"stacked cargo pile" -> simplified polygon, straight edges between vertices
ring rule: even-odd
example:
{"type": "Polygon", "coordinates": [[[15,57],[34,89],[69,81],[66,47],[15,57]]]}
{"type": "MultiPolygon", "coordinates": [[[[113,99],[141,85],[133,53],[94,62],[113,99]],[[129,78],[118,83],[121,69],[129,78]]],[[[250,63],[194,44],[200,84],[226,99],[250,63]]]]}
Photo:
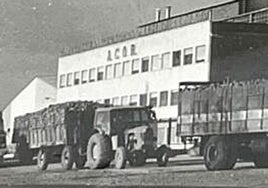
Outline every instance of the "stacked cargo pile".
{"type": "Polygon", "coordinates": [[[268,95],[268,80],[260,79],[262,80],[246,81],[218,84],[212,84],[205,86],[190,88],[186,88],[180,92],[179,99],[180,106],[179,115],[179,130],[181,134],[192,135],[190,134],[202,135],[205,133],[217,134],[231,132],[248,132],[255,131],[258,129],[264,129],[267,124],[263,123],[268,121],[268,95]]]}
{"type": "MultiPolygon", "coordinates": [[[[67,128],[71,126],[78,126],[82,123],[80,118],[77,116],[83,116],[82,121],[87,118],[92,120],[93,118],[87,116],[92,116],[92,114],[88,114],[88,112],[92,112],[92,108],[93,109],[100,105],[96,103],[87,101],[77,101],[73,102],[68,102],[59,104],[51,105],[48,107],[39,111],[33,113],[29,113],[23,116],[16,117],[15,120],[14,127],[13,142],[18,143],[25,142],[29,144],[30,148],[37,148],[44,145],[47,146],[64,144],[67,140],[67,128]]],[[[91,123],[87,120],[84,120],[84,123],[91,123]]]]}

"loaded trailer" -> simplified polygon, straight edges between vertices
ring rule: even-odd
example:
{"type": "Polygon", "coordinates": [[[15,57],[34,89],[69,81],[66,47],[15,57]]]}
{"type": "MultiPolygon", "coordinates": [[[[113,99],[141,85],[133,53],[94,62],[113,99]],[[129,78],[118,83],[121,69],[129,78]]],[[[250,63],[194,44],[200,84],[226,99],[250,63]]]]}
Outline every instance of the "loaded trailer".
{"type": "Polygon", "coordinates": [[[52,105],[38,112],[31,113],[15,118],[15,122],[13,138],[13,142],[17,144],[18,155],[22,161],[31,161],[34,156],[37,156],[37,165],[40,170],[46,170],[50,162],[54,162],[60,159],[63,168],[67,170],[71,169],[74,162],[77,168],[83,168],[85,165],[92,169],[108,167],[112,161],[116,168],[124,168],[127,161],[131,165],[136,166],[145,164],[146,158],[157,158],[159,166],[165,166],[167,162],[169,150],[166,146],[157,147],[157,128],[154,113],[149,107],[113,107],[93,102],[83,101],[75,101],[52,105]]]}
{"type": "Polygon", "coordinates": [[[209,170],[219,170],[232,169],[236,163],[237,159],[253,161],[256,167],[268,167],[268,80],[263,80],[243,81],[228,83],[218,83],[190,82],[180,83],[179,92],[177,134],[184,142],[199,139],[200,155],[204,156],[205,167],[209,170]]]}

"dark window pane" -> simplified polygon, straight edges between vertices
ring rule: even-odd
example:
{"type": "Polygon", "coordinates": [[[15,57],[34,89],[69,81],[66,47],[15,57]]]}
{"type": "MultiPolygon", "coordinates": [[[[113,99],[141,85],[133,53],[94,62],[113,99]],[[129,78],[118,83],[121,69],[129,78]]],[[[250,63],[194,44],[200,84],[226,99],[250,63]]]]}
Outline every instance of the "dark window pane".
{"type": "Polygon", "coordinates": [[[171,94],[171,105],[177,105],[178,103],[178,91],[172,91],[171,94]]]}
{"type": "Polygon", "coordinates": [[[168,91],[164,91],[160,93],[160,106],[167,106],[168,100],[168,91]]]}
{"type": "Polygon", "coordinates": [[[148,58],[143,58],[142,61],[142,72],[148,72],[149,68],[149,58],[147,57],[148,58]]]}
{"type": "Polygon", "coordinates": [[[181,51],[180,50],[178,51],[174,51],[173,54],[173,61],[172,65],[173,67],[178,66],[180,66],[181,62],[181,51]]]}
{"type": "Polygon", "coordinates": [[[192,48],[187,48],[189,49],[185,49],[184,52],[184,65],[192,64],[193,58],[193,52],[192,48]]]}
{"type": "Polygon", "coordinates": [[[141,94],[140,97],[140,106],[146,106],[147,104],[147,94],[141,94]]]}

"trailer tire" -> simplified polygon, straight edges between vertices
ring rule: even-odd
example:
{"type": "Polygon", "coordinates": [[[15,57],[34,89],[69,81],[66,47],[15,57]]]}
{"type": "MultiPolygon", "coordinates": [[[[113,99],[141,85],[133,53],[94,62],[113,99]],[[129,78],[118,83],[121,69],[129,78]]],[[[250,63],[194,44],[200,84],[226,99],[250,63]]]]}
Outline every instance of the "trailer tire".
{"type": "Polygon", "coordinates": [[[205,146],[204,150],[204,157],[205,165],[208,170],[225,170],[232,169],[234,166],[237,160],[236,149],[235,147],[231,145],[232,141],[227,141],[225,137],[221,136],[214,136],[210,137],[205,146]]]}
{"type": "Polygon", "coordinates": [[[254,153],[254,157],[253,161],[256,168],[267,168],[268,166],[268,154],[266,153],[256,153],[255,155],[254,153]]]}
{"type": "Polygon", "coordinates": [[[137,167],[138,166],[143,166],[145,164],[146,160],[145,154],[142,151],[138,150],[134,150],[134,151],[129,152],[128,159],[130,167],[131,166],[137,167]]]}
{"type": "Polygon", "coordinates": [[[61,162],[62,168],[66,170],[70,170],[72,168],[74,161],[74,159],[73,150],[71,146],[65,146],[63,150],[62,151],[61,158],[61,162]]]}
{"type": "Polygon", "coordinates": [[[118,149],[117,147],[114,158],[115,166],[118,169],[124,169],[126,164],[126,152],[124,147],[119,147],[118,149]]]}
{"type": "Polygon", "coordinates": [[[42,171],[46,170],[48,166],[48,156],[47,151],[43,150],[45,149],[41,149],[38,151],[37,160],[37,168],[42,171]]]}
{"type": "Polygon", "coordinates": [[[112,159],[112,151],[111,142],[109,137],[98,133],[92,135],[89,140],[88,142],[87,151],[87,166],[88,166],[92,169],[104,168],[110,165],[110,163],[112,159]]]}

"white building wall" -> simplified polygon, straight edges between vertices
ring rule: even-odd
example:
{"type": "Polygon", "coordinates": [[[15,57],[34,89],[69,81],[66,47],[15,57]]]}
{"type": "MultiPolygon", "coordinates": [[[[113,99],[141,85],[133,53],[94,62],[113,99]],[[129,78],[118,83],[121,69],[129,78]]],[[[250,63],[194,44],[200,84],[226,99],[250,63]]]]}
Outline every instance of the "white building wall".
{"type": "MultiPolygon", "coordinates": [[[[208,58],[209,54],[210,26],[210,21],[190,25],[172,30],[159,33],[127,41],[96,49],[82,53],[64,57],[59,59],[58,76],[58,81],[60,75],[78,71],[86,70],[97,67],[116,63],[134,59],[135,58],[142,58],[148,56],[181,50],[183,55],[183,49],[190,47],[194,47],[201,45],[206,45],[206,58],[204,63],[194,63],[190,65],[186,65],[175,67],[171,67],[163,70],[153,71],[120,77],[108,80],[100,81],[61,88],[58,89],[57,96],[57,101],[62,102],[76,100],[96,100],[110,98],[127,95],[148,93],[153,92],[158,92],[166,90],[170,91],[178,88],[178,83],[182,81],[208,81],[209,77],[209,67],[208,58]],[[130,56],[107,62],[107,54],[108,50],[114,51],[117,48],[121,49],[125,46],[130,47],[131,44],[136,44],[137,54],[136,56],[130,56]]],[[[157,114],[160,118],[176,117],[177,108],[173,106],[156,108],[157,114]]],[[[170,66],[172,62],[172,55],[170,61],[170,66]]],[[[193,58],[196,57],[194,53],[193,58]]]]}
{"type": "Polygon", "coordinates": [[[7,135],[7,145],[10,145],[12,141],[13,130],[14,126],[14,121],[15,117],[40,110],[41,109],[48,106],[50,103],[54,103],[55,102],[56,94],[56,88],[39,79],[40,78],[36,78],[30,82],[9,104],[3,111],[4,130],[6,131],[7,135]],[[54,99],[54,101],[50,100],[45,100],[45,97],[50,97],[50,99],[54,99]]]}

